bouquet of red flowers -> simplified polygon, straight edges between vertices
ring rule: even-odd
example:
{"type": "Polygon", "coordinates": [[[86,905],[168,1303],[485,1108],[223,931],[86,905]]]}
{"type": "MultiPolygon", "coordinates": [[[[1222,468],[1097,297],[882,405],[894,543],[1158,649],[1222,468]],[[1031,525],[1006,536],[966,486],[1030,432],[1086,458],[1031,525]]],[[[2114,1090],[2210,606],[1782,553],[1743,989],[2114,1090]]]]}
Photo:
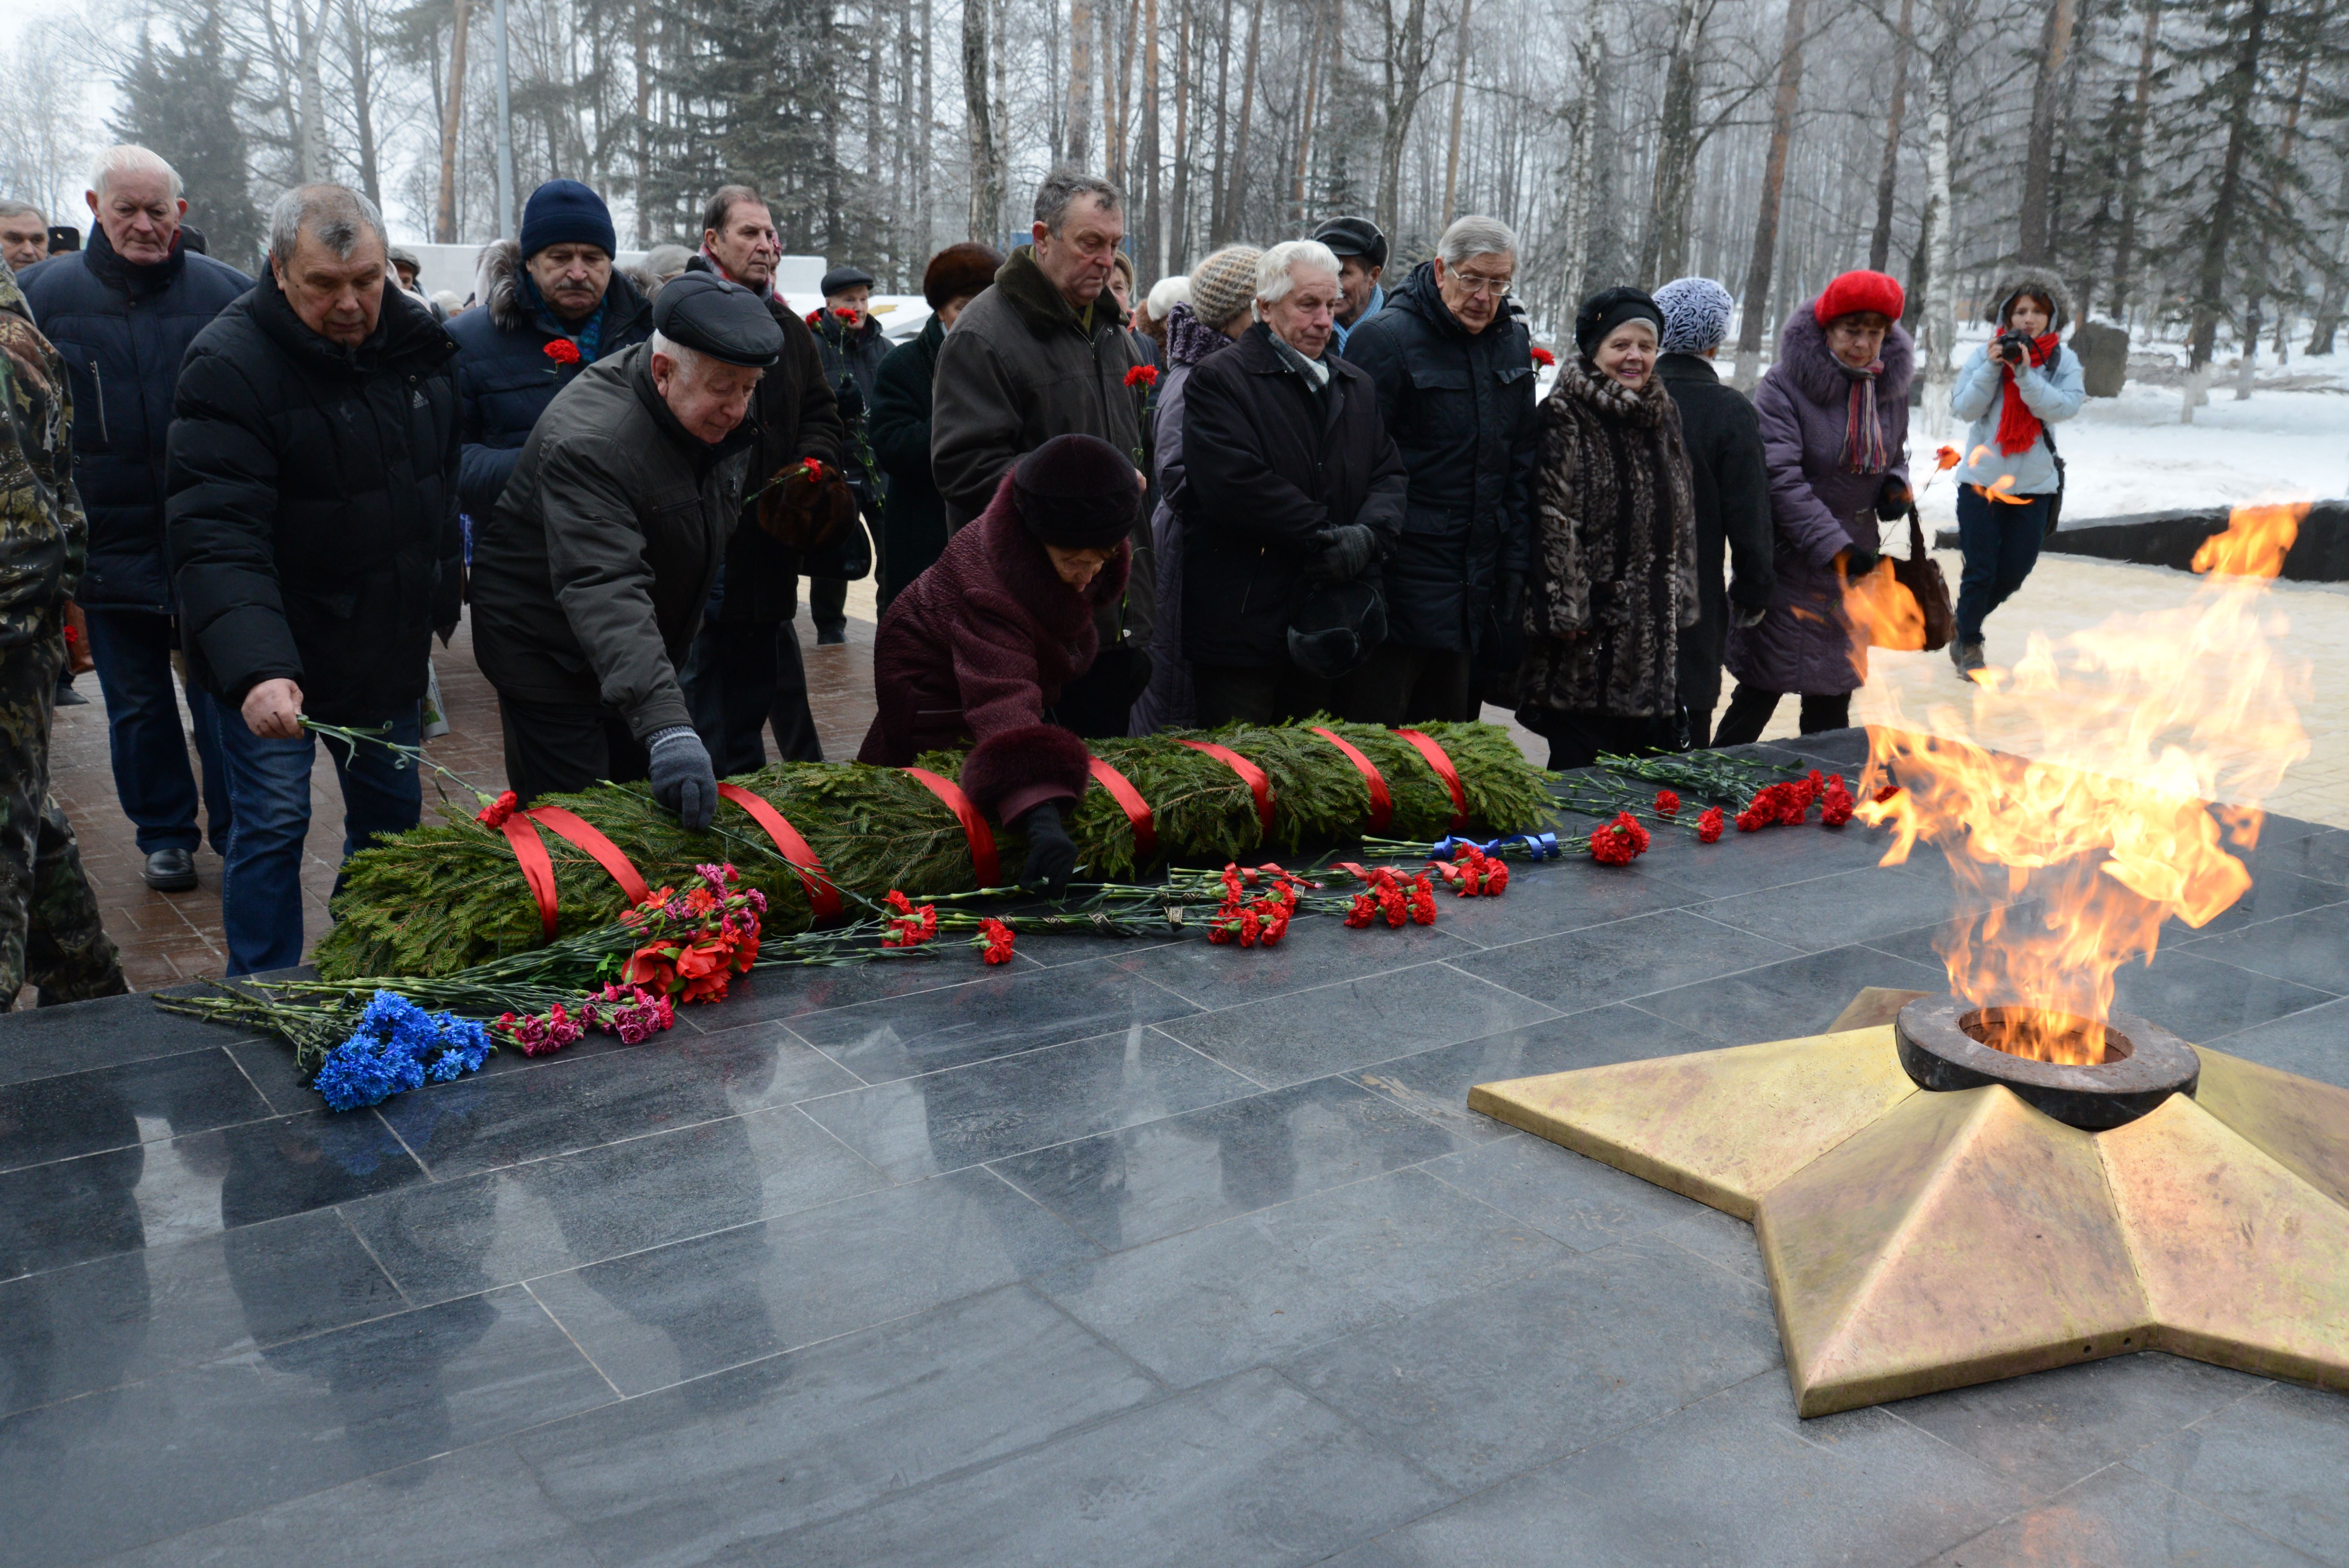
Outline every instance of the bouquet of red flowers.
{"type": "Polygon", "coordinates": [[[738,872],[730,864],[697,866],[703,884],[680,893],[666,887],[654,892],[624,919],[645,925],[650,936],[622,965],[621,983],[678,1002],[712,1002],[725,997],[731,975],[749,971],[757,956],[766,899],[757,889],[735,889],[738,872]]]}

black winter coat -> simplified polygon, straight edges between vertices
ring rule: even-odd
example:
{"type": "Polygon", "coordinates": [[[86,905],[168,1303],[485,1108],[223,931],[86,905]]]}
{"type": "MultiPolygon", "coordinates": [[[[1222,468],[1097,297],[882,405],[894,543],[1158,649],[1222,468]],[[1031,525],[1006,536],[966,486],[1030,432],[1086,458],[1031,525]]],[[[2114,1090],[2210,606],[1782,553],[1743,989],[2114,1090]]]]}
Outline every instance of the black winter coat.
{"type": "Polygon", "coordinates": [[[935,315],[916,338],[892,350],[881,362],[869,416],[868,434],[876,462],[888,478],[882,555],[885,576],[881,585],[884,606],[938,559],[947,542],[946,503],[933,475],[930,458],[932,391],[944,330],[935,315]]]}
{"type": "Polygon", "coordinates": [[[1716,695],[1733,603],[1741,609],[1766,609],[1775,583],[1769,485],[1757,415],[1746,396],[1721,382],[1713,364],[1698,355],[1668,352],[1658,359],[1657,373],[1679,408],[1683,442],[1692,467],[1701,619],[1680,635],[1682,686],[1696,679],[1700,687],[1682,696],[1716,695]],[[1723,594],[1724,564],[1733,570],[1734,584],[1723,594]]]}
{"type": "Polygon", "coordinates": [[[1487,635],[1493,594],[1500,573],[1524,571],[1532,525],[1532,484],[1538,429],[1530,335],[1513,300],[1481,334],[1467,333],[1442,301],[1430,263],[1423,263],[1387,299],[1385,307],[1349,335],[1343,356],[1371,377],[1386,428],[1394,438],[1411,478],[1399,546],[1383,570],[1391,642],[1415,647],[1467,653],[1487,635]]]}
{"type": "Polygon", "coordinates": [[[156,266],[133,266],[113,252],[102,228],[93,227],[86,251],[57,256],[26,269],[19,281],[35,320],[67,365],[74,417],[73,469],[90,526],[89,556],[78,598],[88,605],[168,611],[172,601],[163,556],[167,442],[178,378],[189,346],[224,307],[253,286],[253,280],[235,269],[176,243],[170,260],[156,266]]]}
{"type": "MultiPolygon", "coordinates": [[[[450,321],[448,330],[462,352],[456,366],[464,425],[460,494],[462,509],[478,525],[490,516],[534,424],[557,394],[588,366],[583,364],[562,366],[547,356],[546,346],[563,336],[549,309],[528,303],[513,241],[494,243],[484,261],[489,292],[477,307],[450,321]]],[[[616,267],[605,294],[596,356],[599,362],[650,337],[650,302],[616,267]]]]}
{"type": "MultiPolygon", "coordinates": [[[[746,429],[756,427],[743,493],[753,496],[775,474],[807,459],[854,473],[854,462],[815,337],[802,316],[771,294],[767,304],[785,339],[781,359],[762,375],[753,394],[746,429]]],[[[794,616],[801,558],[757,525],[754,502],[744,506],[723,564],[721,597],[713,613],[728,624],[782,624],[794,616]]],[[[711,270],[698,255],[688,263],[688,271],[711,270]]]]}
{"type": "Polygon", "coordinates": [[[691,721],[677,676],[719,572],[742,500],[746,455],[758,433],[748,421],[714,447],[679,426],[651,381],[647,345],[598,363],[567,387],[535,427],[497,508],[477,534],[473,562],[475,646],[481,669],[501,693],[525,700],[605,707],[619,714],[638,739],[691,721]]]}
{"type": "Polygon", "coordinates": [[[194,339],[180,376],[169,442],[167,543],[191,678],[236,707],[255,683],[290,677],[303,688],[305,713],[331,723],[374,725],[412,708],[425,693],[431,630],[458,623],[461,546],[457,517],[458,417],[452,341],[420,300],[387,287],[377,332],[352,350],[309,331],[268,273],[194,339]]]}
{"type": "Polygon", "coordinates": [[[1228,668],[1286,664],[1288,624],[1315,585],[1325,530],[1358,521],[1375,530],[1386,555],[1401,532],[1408,483],[1402,459],[1380,417],[1375,391],[1364,372],[1331,353],[1323,359],[1333,373],[1329,386],[1318,392],[1274,348],[1268,327],[1258,323],[1233,346],[1193,366],[1185,389],[1183,445],[1186,455],[1185,503],[1184,653],[1195,665],[1228,668]]]}

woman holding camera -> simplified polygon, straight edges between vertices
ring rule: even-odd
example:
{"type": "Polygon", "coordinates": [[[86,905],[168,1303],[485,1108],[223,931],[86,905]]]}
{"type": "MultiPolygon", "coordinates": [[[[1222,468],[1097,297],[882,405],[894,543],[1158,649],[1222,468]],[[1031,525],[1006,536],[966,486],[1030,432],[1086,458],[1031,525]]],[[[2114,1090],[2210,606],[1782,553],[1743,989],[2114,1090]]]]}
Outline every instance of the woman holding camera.
{"type": "Polygon", "coordinates": [[[2004,282],[1994,294],[1989,318],[1999,333],[1963,366],[1952,392],[1952,411],[1971,422],[1966,439],[1967,462],[1959,469],[1958,523],[1964,562],[1950,651],[1957,669],[1970,679],[1984,664],[1983,623],[1988,614],[2017,591],[2033,567],[2061,493],[2062,479],[2048,426],[2075,417],[2085,397],[2079,356],[2064,351],[2058,338],[2069,317],[2069,297],[2055,279],[2033,272],[2004,282]]]}

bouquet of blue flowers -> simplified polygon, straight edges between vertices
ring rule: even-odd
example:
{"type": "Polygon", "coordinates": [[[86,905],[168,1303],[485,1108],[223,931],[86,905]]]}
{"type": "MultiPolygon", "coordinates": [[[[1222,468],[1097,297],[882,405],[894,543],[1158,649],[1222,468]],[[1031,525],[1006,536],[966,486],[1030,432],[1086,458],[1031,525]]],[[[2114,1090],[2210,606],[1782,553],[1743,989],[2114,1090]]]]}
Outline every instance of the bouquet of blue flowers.
{"type": "Polygon", "coordinates": [[[480,1068],[493,1046],[485,1025],[445,1012],[429,1013],[396,992],[378,989],[348,1037],[330,1050],[314,1082],[330,1109],[340,1111],[371,1106],[429,1081],[444,1082],[480,1068]]]}

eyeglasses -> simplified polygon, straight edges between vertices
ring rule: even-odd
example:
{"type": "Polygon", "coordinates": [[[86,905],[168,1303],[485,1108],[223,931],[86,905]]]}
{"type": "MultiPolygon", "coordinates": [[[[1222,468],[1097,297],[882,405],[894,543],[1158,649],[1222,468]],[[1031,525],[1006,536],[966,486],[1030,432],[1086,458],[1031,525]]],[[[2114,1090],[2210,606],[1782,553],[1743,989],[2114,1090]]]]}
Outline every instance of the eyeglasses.
{"type": "Polygon", "coordinates": [[[1491,277],[1466,272],[1454,272],[1451,276],[1471,295],[1489,295],[1496,298],[1506,294],[1513,284],[1513,276],[1491,277]]]}

